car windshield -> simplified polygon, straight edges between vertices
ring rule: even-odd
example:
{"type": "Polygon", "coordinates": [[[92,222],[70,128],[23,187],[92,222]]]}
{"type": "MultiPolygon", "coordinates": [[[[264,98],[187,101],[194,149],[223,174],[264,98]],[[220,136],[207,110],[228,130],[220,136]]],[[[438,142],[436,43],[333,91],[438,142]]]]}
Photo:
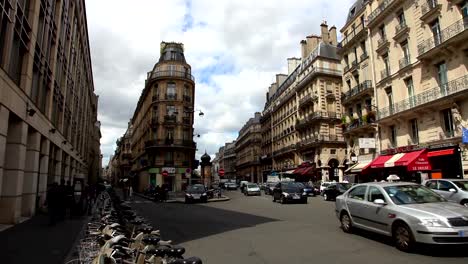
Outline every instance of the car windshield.
{"type": "Polygon", "coordinates": [[[188,192],[196,192],[194,193],[203,192],[205,191],[205,187],[202,185],[192,185],[194,186],[189,186],[188,188],[188,192]]]}
{"type": "Polygon", "coordinates": [[[283,191],[290,192],[296,192],[301,191],[299,190],[303,188],[303,185],[299,183],[291,182],[289,183],[283,183],[282,187],[283,191]]]}
{"type": "Polygon", "coordinates": [[[250,184],[246,187],[251,188],[257,188],[259,187],[255,184],[250,184]]]}
{"type": "Polygon", "coordinates": [[[390,197],[394,203],[398,205],[411,204],[428,203],[443,202],[447,201],[445,199],[429,189],[425,187],[418,185],[398,185],[394,186],[383,187],[384,189],[390,197]]]}
{"type": "Polygon", "coordinates": [[[462,190],[467,191],[468,191],[468,181],[453,181],[454,184],[462,190]]]}

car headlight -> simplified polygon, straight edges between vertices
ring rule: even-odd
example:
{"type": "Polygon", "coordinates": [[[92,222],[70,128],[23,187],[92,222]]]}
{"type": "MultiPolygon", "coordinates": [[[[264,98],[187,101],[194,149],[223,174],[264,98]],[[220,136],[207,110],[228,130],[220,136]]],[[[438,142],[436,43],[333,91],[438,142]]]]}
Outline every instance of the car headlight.
{"type": "Polygon", "coordinates": [[[444,227],[446,226],[444,222],[439,219],[421,219],[420,225],[422,225],[428,227],[444,227]]]}
{"type": "Polygon", "coordinates": [[[307,195],[307,192],[303,192],[303,195],[307,195]]]}
{"type": "Polygon", "coordinates": [[[289,194],[285,192],[282,193],[286,198],[289,194]]]}
{"type": "Polygon", "coordinates": [[[206,196],[208,194],[204,193],[203,192],[202,196],[206,196]]]}
{"type": "Polygon", "coordinates": [[[192,195],[187,193],[186,196],[188,197],[192,197],[190,196],[192,195]]]}

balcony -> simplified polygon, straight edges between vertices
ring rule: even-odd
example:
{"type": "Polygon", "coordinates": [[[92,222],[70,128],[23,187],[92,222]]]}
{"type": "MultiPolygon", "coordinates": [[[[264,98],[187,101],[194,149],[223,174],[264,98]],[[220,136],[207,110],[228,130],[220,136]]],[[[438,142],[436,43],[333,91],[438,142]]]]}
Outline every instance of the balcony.
{"type": "Polygon", "coordinates": [[[351,62],[351,68],[350,66],[349,71],[356,71],[358,68],[358,63],[357,59],[351,62]]]}
{"type": "Polygon", "coordinates": [[[392,38],[396,41],[399,42],[407,38],[409,30],[410,30],[406,23],[407,22],[403,20],[396,26],[395,27],[395,36],[392,38]]]}
{"type": "Polygon", "coordinates": [[[273,151],[273,156],[277,156],[289,153],[296,150],[296,145],[294,144],[287,146],[279,149],[275,151],[273,151]]]}
{"type": "Polygon", "coordinates": [[[434,36],[421,42],[417,47],[418,49],[418,60],[431,59],[436,57],[436,56],[443,48],[455,43],[465,41],[468,37],[468,17],[458,21],[446,28],[442,30],[438,36],[434,36]]]}
{"type": "Polygon", "coordinates": [[[191,125],[191,118],[186,116],[182,118],[183,120],[183,124],[187,125],[191,125]]]}
{"type": "Polygon", "coordinates": [[[344,93],[343,94],[341,98],[343,104],[349,103],[353,101],[355,99],[362,99],[363,95],[365,94],[369,94],[369,95],[373,94],[374,90],[373,92],[372,81],[370,80],[366,80],[344,93]]]}
{"type": "Polygon", "coordinates": [[[177,94],[166,94],[165,97],[166,100],[177,100],[177,94]]]}
{"type": "Polygon", "coordinates": [[[313,105],[314,101],[314,99],[312,95],[309,94],[299,100],[299,108],[301,108],[305,107],[309,105],[313,105]]]}
{"type": "Polygon", "coordinates": [[[360,57],[360,62],[362,62],[369,57],[366,51],[365,53],[363,53],[360,57]]]}
{"type": "Polygon", "coordinates": [[[152,101],[158,101],[159,99],[159,94],[154,95],[152,97],[152,101]]]}
{"type": "Polygon", "coordinates": [[[158,70],[156,71],[152,71],[147,73],[147,78],[146,83],[147,83],[151,81],[159,79],[172,78],[178,78],[185,79],[190,81],[195,82],[195,78],[189,73],[180,71],[169,70],[163,71],[165,70],[158,70]]]}
{"type": "Polygon", "coordinates": [[[405,57],[399,60],[399,69],[401,70],[406,67],[410,65],[411,63],[411,61],[410,56],[406,56],[408,57],[405,57]]]}
{"type": "Polygon", "coordinates": [[[164,118],[164,122],[167,123],[176,123],[177,119],[176,115],[165,115],[164,118]]]}
{"type": "Polygon", "coordinates": [[[445,98],[451,98],[451,100],[455,100],[451,97],[457,97],[465,94],[468,89],[468,75],[464,76],[456,79],[437,87],[430,89],[401,101],[390,106],[380,109],[378,116],[379,120],[401,113],[408,110],[412,110],[416,108],[422,107],[425,105],[434,105],[435,102],[445,98]]]}
{"type": "MultiPolygon", "coordinates": [[[[333,69],[319,67],[315,67],[301,80],[299,80],[296,86],[296,91],[298,92],[303,88],[310,83],[310,81],[318,75],[322,75],[330,77],[340,78],[341,80],[342,75],[342,71],[333,69]]],[[[294,91],[290,94],[295,95],[294,91]]],[[[289,99],[288,97],[285,101],[289,99]]]]}
{"type": "Polygon", "coordinates": [[[399,3],[401,3],[405,0],[384,0],[376,9],[371,12],[367,18],[368,23],[367,24],[368,27],[372,27],[375,25],[390,13],[394,11],[399,3]]]}
{"type": "Polygon", "coordinates": [[[352,134],[367,133],[375,130],[376,124],[375,112],[371,112],[366,115],[364,115],[355,120],[354,120],[348,124],[343,124],[343,133],[351,135],[352,134]]]}
{"type": "Polygon", "coordinates": [[[314,112],[306,117],[302,119],[298,119],[296,122],[296,130],[307,128],[308,125],[311,125],[318,122],[325,122],[336,123],[340,122],[342,115],[341,113],[331,112],[319,111],[321,112],[314,112]]]}
{"type": "Polygon", "coordinates": [[[432,21],[440,15],[441,6],[443,5],[439,4],[437,0],[428,0],[426,1],[421,6],[421,15],[420,19],[426,23],[428,23],[432,21]]]}
{"type": "Polygon", "coordinates": [[[381,80],[379,81],[382,81],[389,77],[391,75],[390,72],[390,68],[386,68],[388,69],[385,69],[380,72],[381,76],[381,80]]]}
{"type": "Polygon", "coordinates": [[[188,148],[195,149],[196,145],[196,143],[192,140],[186,140],[166,139],[159,139],[155,140],[151,140],[145,141],[145,148],[164,148],[171,147],[180,148],[188,148]]]}
{"type": "Polygon", "coordinates": [[[386,36],[382,36],[377,42],[377,46],[376,51],[378,54],[382,54],[386,52],[387,52],[389,46],[389,42],[386,36]]]}
{"type": "Polygon", "coordinates": [[[192,97],[187,95],[184,95],[183,98],[185,102],[190,102],[188,103],[192,102],[192,97]]]}
{"type": "Polygon", "coordinates": [[[348,34],[349,35],[344,36],[343,40],[338,44],[338,47],[343,48],[345,48],[352,44],[357,42],[360,38],[361,37],[366,35],[367,33],[366,29],[365,29],[363,24],[358,24],[357,27],[353,28],[348,34]]]}
{"type": "Polygon", "coordinates": [[[312,138],[304,139],[300,139],[298,143],[297,144],[297,148],[302,149],[300,148],[315,147],[319,147],[323,144],[345,144],[345,140],[343,136],[340,136],[333,134],[329,135],[323,135],[313,136],[312,138]]]}

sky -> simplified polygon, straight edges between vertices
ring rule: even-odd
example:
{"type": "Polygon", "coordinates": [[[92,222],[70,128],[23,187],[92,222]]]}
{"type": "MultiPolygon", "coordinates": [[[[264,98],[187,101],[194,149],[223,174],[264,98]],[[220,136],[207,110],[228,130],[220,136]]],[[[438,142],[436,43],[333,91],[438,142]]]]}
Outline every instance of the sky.
{"type": "Polygon", "coordinates": [[[287,73],[287,58],[300,56],[300,41],[308,35],[320,33],[320,24],[326,20],[329,26],[335,25],[339,31],[344,24],[352,0],[212,0],[132,0],[87,0],[86,7],[95,91],[99,96],[98,118],[101,122],[101,149],[103,156],[103,166],[107,166],[109,158],[115,151],[117,139],[123,135],[132,116],[145,82],[146,75],[159,59],[160,41],[184,43],[186,61],[191,65],[195,81],[195,109],[205,112],[203,118],[196,115],[193,132],[201,137],[194,137],[198,149],[196,158],[200,157],[205,151],[213,157],[221,146],[236,139],[239,131],[247,120],[263,110],[268,87],[274,82],[276,73],[287,73]]]}

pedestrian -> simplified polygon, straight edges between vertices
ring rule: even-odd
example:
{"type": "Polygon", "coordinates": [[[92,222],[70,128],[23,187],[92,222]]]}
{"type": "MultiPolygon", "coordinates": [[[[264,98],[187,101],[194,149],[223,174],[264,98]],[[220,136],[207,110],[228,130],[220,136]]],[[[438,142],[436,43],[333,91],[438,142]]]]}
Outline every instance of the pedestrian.
{"type": "Polygon", "coordinates": [[[66,191],[65,180],[63,179],[60,180],[60,185],[58,188],[58,194],[59,212],[59,218],[62,222],[65,218],[67,204],[67,200],[66,191]]]}
{"type": "Polygon", "coordinates": [[[133,194],[133,190],[131,185],[129,188],[129,196],[128,194],[129,198],[130,201],[134,199],[132,199],[133,194]]]}
{"type": "Polygon", "coordinates": [[[46,201],[49,217],[49,225],[54,225],[56,224],[59,213],[58,212],[59,208],[58,185],[55,181],[54,183],[52,183],[47,192],[46,201]]]}
{"type": "Polygon", "coordinates": [[[69,214],[69,218],[71,219],[73,217],[75,205],[74,196],[74,190],[71,184],[71,182],[69,179],[65,188],[66,200],[66,208],[69,214]]]}
{"type": "Polygon", "coordinates": [[[155,200],[158,202],[162,200],[162,198],[161,200],[162,194],[161,187],[158,185],[157,184],[154,191],[155,193],[155,200]]]}

